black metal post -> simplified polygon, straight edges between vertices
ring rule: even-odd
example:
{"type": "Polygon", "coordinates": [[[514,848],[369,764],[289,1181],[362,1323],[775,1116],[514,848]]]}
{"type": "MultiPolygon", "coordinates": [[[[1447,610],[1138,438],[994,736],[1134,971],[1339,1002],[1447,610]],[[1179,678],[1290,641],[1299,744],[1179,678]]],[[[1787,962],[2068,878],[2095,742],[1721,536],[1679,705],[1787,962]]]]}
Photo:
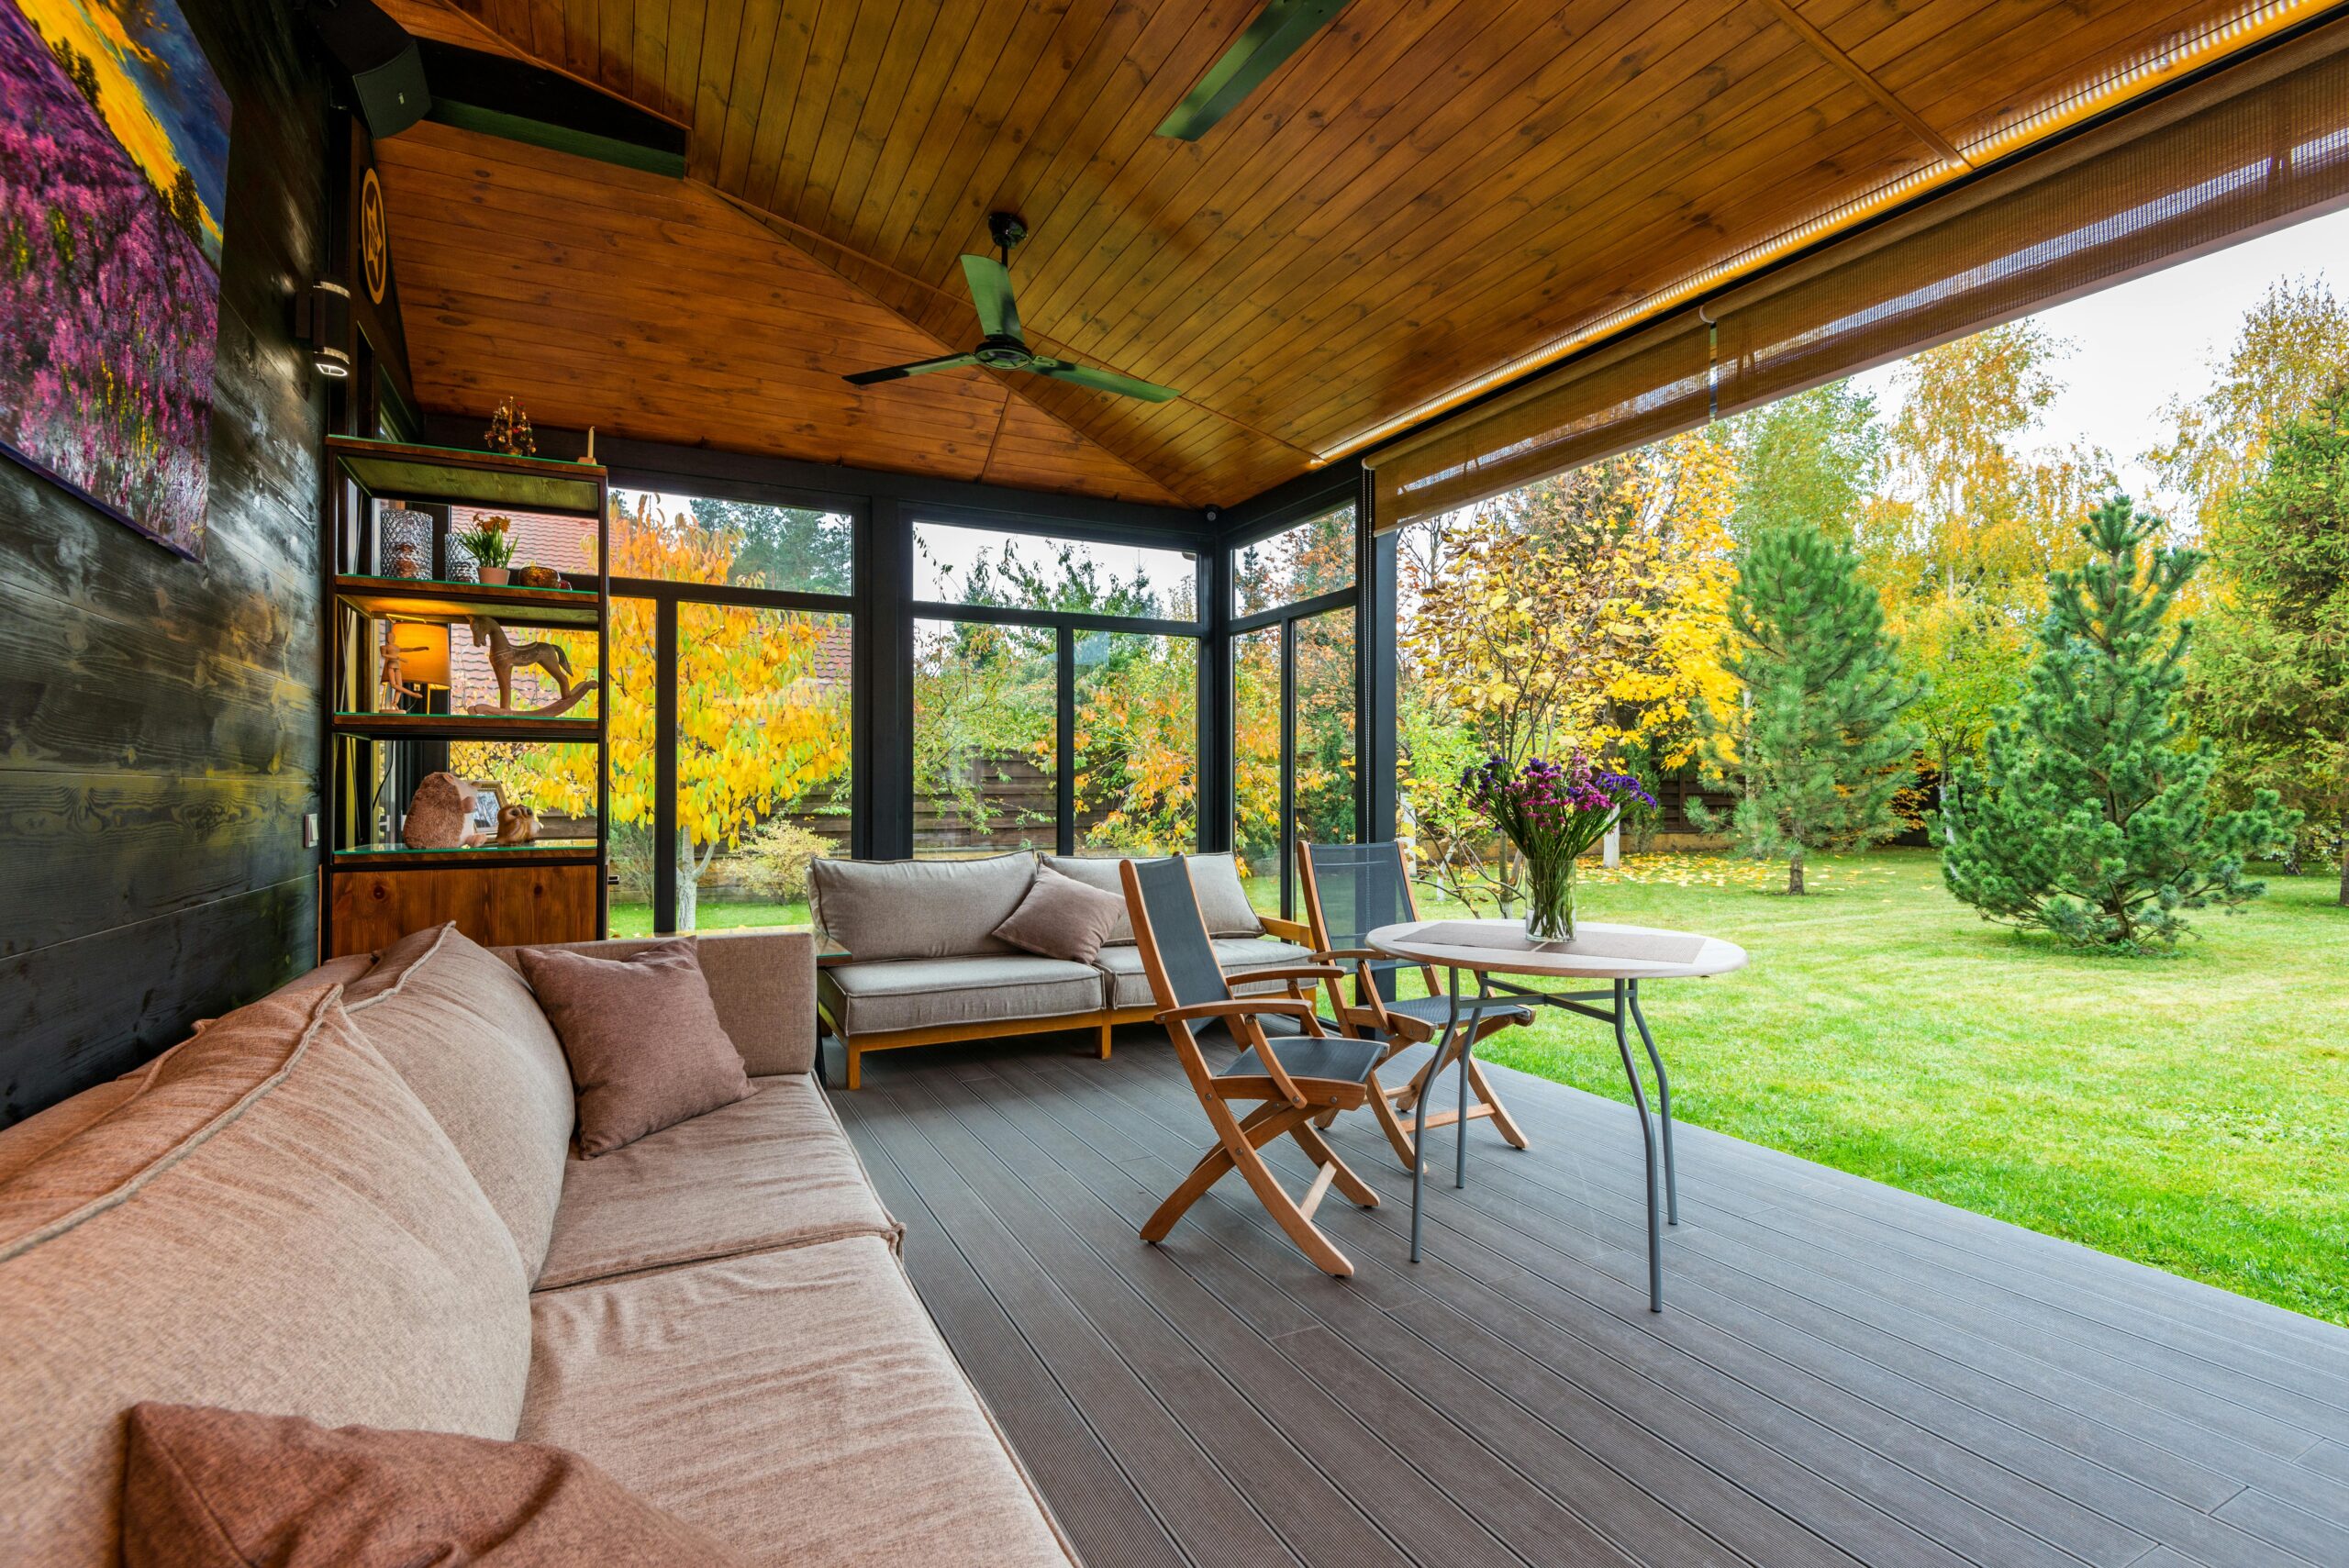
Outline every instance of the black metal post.
{"type": "Polygon", "coordinates": [[[1063,625],[1056,632],[1056,718],[1055,762],[1056,851],[1064,856],[1075,854],[1074,788],[1075,662],[1074,649],[1076,631],[1063,625]]]}
{"type": "Polygon", "coordinates": [[[676,929],[678,878],[677,831],[677,712],[678,613],[676,600],[664,597],[655,602],[653,866],[653,930],[666,934],[676,929]]]}

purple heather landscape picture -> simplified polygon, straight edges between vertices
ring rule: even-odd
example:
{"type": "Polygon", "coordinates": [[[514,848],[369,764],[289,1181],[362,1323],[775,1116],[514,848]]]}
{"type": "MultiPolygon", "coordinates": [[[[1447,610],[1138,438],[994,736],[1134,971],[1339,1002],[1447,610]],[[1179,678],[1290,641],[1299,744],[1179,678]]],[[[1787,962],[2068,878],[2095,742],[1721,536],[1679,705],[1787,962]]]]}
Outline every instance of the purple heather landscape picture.
{"type": "Polygon", "coordinates": [[[174,0],[0,0],[0,449],[168,548],[195,560],[202,557],[230,105],[174,0]]]}

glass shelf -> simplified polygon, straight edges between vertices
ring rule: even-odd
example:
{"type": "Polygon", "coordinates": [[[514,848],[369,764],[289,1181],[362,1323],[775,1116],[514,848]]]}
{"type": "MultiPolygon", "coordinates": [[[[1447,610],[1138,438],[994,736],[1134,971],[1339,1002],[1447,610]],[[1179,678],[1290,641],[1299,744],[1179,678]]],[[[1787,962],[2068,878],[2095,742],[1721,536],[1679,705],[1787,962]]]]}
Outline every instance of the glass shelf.
{"type": "Polygon", "coordinates": [[[328,450],[345,473],[370,496],[584,516],[602,520],[607,473],[601,466],[550,459],[399,443],[340,436],[328,438],[328,450]]]}
{"type": "Polygon", "coordinates": [[[334,580],[337,600],[373,618],[447,624],[459,624],[474,616],[488,615],[507,625],[595,628],[601,621],[601,595],[594,589],[529,587],[442,581],[344,575],[334,580]]]}
{"type": "Polygon", "coordinates": [[[573,714],[546,718],[510,715],[468,715],[337,712],[331,725],[336,734],[379,739],[413,738],[463,740],[503,740],[594,742],[599,739],[599,722],[593,715],[582,718],[573,714]]]}

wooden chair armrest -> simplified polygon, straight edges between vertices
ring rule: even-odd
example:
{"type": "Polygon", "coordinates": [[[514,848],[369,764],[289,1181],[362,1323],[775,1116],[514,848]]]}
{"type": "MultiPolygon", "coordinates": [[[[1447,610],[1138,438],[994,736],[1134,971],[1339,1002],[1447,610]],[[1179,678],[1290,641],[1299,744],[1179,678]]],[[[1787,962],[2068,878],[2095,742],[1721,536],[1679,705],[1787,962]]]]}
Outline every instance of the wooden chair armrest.
{"type": "Polygon", "coordinates": [[[1312,957],[1318,962],[1375,962],[1387,960],[1389,956],[1371,948],[1334,950],[1314,953],[1312,957]]]}
{"type": "Polygon", "coordinates": [[[1161,1011],[1154,1015],[1154,1021],[1162,1024],[1204,1018],[1226,1018],[1263,1012],[1274,1012],[1306,1018],[1314,1017],[1311,1004],[1294,998],[1266,995],[1199,1003],[1161,1011]]]}
{"type": "Polygon", "coordinates": [[[1309,945],[1312,940],[1310,926],[1305,922],[1292,921],[1271,916],[1259,916],[1260,921],[1267,934],[1300,945],[1309,945]]]}
{"type": "Polygon", "coordinates": [[[1245,971],[1230,977],[1234,984],[1246,984],[1263,981],[1333,980],[1343,978],[1345,971],[1333,966],[1315,964],[1245,971]]]}

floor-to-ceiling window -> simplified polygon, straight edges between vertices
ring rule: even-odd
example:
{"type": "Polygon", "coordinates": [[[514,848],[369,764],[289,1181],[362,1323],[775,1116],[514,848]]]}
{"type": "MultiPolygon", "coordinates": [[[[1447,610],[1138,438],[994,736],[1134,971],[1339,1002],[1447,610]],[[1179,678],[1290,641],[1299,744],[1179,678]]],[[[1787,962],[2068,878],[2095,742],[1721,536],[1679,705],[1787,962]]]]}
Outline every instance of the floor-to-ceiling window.
{"type": "MultiPolygon", "coordinates": [[[[808,862],[855,850],[852,766],[855,517],[837,505],[674,494],[618,485],[608,537],[613,600],[610,648],[611,928],[616,935],[806,922],[808,862]]],[[[593,809],[591,750],[474,747],[463,764],[544,810],[593,809]]],[[[535,554],[552,565],[575,566],[581,541],[540,526],[555,519],[514,518],[518,563],[535,554]]]]}
{"type": "Polygon", "coordinates": [[[1352,841],[1359,832],[1358,658],[1356,616],[1357,527],[1354,505],[1347,501],[1231,550],[1230,735],[1232,773],[1232,845],[1252,903],[1267,912],[1291,913],[1297,843],[1352,841]]]}
{"type": "Polygon", "coordinates": [[[1160,853],[1193,849],[1197,840],[1199,561],[1185,550],[924,519],[914,523],[916,620],[913,639],[914,853],[927,858],[985,855],[1027,849],[1074,853],[1160,853]]]}

